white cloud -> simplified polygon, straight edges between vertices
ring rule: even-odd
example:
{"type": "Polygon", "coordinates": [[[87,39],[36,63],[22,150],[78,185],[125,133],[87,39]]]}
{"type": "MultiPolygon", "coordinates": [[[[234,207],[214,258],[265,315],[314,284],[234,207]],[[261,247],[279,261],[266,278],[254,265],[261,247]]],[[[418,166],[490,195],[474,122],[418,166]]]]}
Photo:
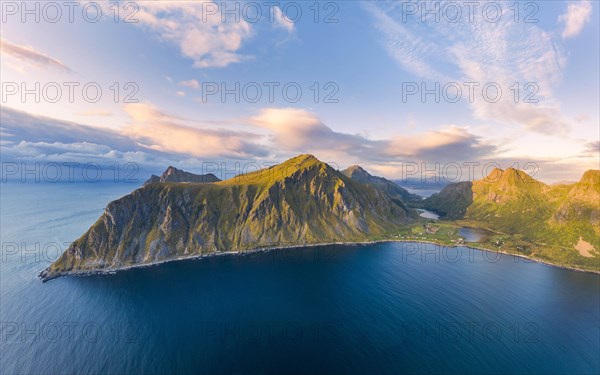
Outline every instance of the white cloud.
{"type": "MultiPolygon", "coordinates": [[[[186,120],[164,113],[149,104],[131,104],[124,108],[133,121],[123,131],[117,131],[98,128],[32,115],[5,107],[2,108],[2,153],[5,160],[65,161],[85,163],[94,162],[111,164],[111,161],[131,161],[154,169],[185,160],[186,166],[197,167],[208,159],[228,160],[233,159],[259,160],[267,157],[280,161],[300,153],[313,153],[322,160],[333,164],[361,164],[389,177],[400,177],[403,163],[440,163],[470,161],[483,164],[490,160],[510,167],[515,162],[523,163],[532,159],[524,155],[503,156],[504,151],[473,134],[466,127],[452,126],[409,136],[397,135],[388,140],[373,140],[360,135],[337,132],[326,125],[313,113],[302,109],[286,108],[265,108],[247,122],[271,135],[270,141],[259,133],[233,131],[226,129],[208,129],[187,125],[186,120]]],[[[582,144],[573,157],[535,158],[543,173],[556,180],[567,178],[578,179],[584,169],[598,168],[598,141],[582,144]]]]}
{"type": "Polygon", "coordinates": [[[179,82],[179,85],[184,87],[188,87],[196,90],[200,89],[200,83],[195,79],[190,79],[192,80],[188,80],[179,82]]]}
{"type": "Polygon", "coordinates": [[[132,123],[123,129],[122,134],[135,140],[145,148],[162,152],[185,154],[196,157],[229,157],[236,158],[262,156],[267,154],[268,150],[258,142],[262,139],[261,135],[245,132],[233,131],[225,129],[203,128],[188,126],[180,118],[166,114],[149,104],[128,104],[123,108],[132,119],[132,123]]]}
{"type": "Polygon", "coordinates": [[[279,6],[275,6],[271,9],[273,9],[273,13],[274,25],[280,28],[286,29],[288,33],[292,33],[294,31],[295,25],[291,20],[287,18],[280,8],[279,6]]]}
{"type": "Polygon", "coordinates": [[[8,56],[22,63],[44,68],[49,67],[58,69],[67,72],[71,72],[71,69],[59,60],[49,56],[35,49],[31,46],[25,45],[19,45],[11,43],[4,39],[0,40],[0,49],[3,55],[8,56]]]}
{"type": "Polygon", "coordinates": [[[445,75],[436,69],[432,64],[435,60],[435,54],[440,52],[439,47],[433,42],[425,38],[426,33],[412,31],[396,20],[393,15],[374,4],[368,2],[364,4],[366,10],[374,17],[376,28],[382,33],[384,40],[384,46],[389,55],[400,65],[407,71],[421,78],[445,79],[445,75]]]}
{"type": "Polygon", "coordinates": [[[434,160],[439,162],[459,159],[464,160],[475,159],[493,154],[496,150],[495,146],[486,143],[463,127],[450,126],[437,131],[431,131],[409,137],[398,135],[392,136],[390,140],[373,140],[360,135],[337,132],[326,125],[313,113],[302,109],[290,108],[267,108],[251,119],[251,123],[272,132],[273,149],[290,152],[315,153],[332,159],[355,160],[386,162],[402,160],[434,160]]]}
{"type": "Polygon", "coordinates": [[[139,11],[136,15],[140,25],[157,34],[160,39],[175,44],[184,56],[194,60],[194,67],[200,68],[213,67],[222,67],[242,61],[248,57],[239,53],[243,42],[252,35],[251,25],[241,17],[238,21],[232,16],[227,16],[223,23],[219,4],[201,0],[184,2],[151,1],[139,2],[139,11]],[[211,5],[211,12],[206,10],[211,5]]]}
{"type": "Polygon", "coordinates": [[[592,9],[592,3],[588,0],[582,0],[580,1],[575,1],[569,2],[566,12],[559,17],[558,22],[564,24],[564,29],[561,36],[565,39],[577,36],[582,30],[586,23],[588,23],[591,17],[592,9]]]}
{"type": "MultiPolygon", "coordinates": [[[[442,86],[448,83],[455,83],[463,87],[463,102],[467,102],[469,94],[463,83],[476,81],[479,85],[472,102],[468,102],[475,118],[510,125],[517,124],[528,130],[545,134],[564,134],[569,127],[554,97],[554,90],[562,78],[562,65],[566,62],[563,54],[550,33],[546,32],[536,24],[516,23],[506,14],[496,23],[487,21],[480,11],[473,11],[474,17],[472,21],[464,14],[458,23],[440,22],[421,22],[421,14],[404,19],[398,3],[367,3],[366,8],[372,15],[385,40],[385,47],[390,55],[403,69],[428,82],[437,81],[442,86]],[[502,95],[496,102],[494,97],[484,97],[482,90],[487,83],[500,85],[502,95]],[[539,103],[524,100],[535,91],[533,98],[539,103]],[[515,82],[520,86],[514,90],[515,82]],[[515,101],[515,91],[519,94],[515,101]]],[[[433,4],[427,3],[420,9],[433,9],[433,4]]]]}
{"type": "Polygon", "coordinates": [[[151,106],[140,104],[126,108],[131,116],[133,124],[121,131],[98,128],[41,116],[36,116],[7,107],[2,107],[2,123],[0,130],[2,137],[2,158],[7,161],[23,161],[88,163],[92,162],[110,165],[115,162],[133,162],[151,169],[162,168],[177,161],[188,160],[190,165],[198,166],[208,158],[214,156],[222,160],[228,156],[242,156],[249,159],[266,155],[266,148],[249,142],[260,138],[257,134],[230,132],[223,130],[209,130],[197,129],[179,124],[183,120],[163,113],[151,106]],[[194,155],[198,155],[205,160],[194,159],[194,155]]]}
{"type": "Polygon", "coordinates": [[[20,152],[20,156],[36,156],[34,157],[49,156],[63,154],[77,155],[88,157],[92,156],[96,158],[104,156],[108,156],[115,151],[111,147],[88,142],[75,142],[71,143],[57,142],[39,142],[21,141],[13,148],[20,152]]]}
{"type": "Polygon", "coordinates": [[[428,131],[424,133],[413,136],[395,136],[383,152],[391,157],[398,157],[413,158],[417,160],[431,160],[440,162],[476,159],[492,155],[496,151],[496,147],[484,141],[479,137],[469,132],[468,128],[456,126],[447,126],[435,131],[428,131]]]}

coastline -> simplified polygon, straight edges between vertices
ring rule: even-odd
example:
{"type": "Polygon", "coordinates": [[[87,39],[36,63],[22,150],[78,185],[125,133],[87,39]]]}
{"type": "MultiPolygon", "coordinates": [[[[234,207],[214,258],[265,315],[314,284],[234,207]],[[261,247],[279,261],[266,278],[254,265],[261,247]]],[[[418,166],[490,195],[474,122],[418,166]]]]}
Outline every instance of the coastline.
{"type": "Polygon", "coordinates": [[[410,243],[420,243],[431,244],[443,247],[463,247],[471,249],[493,253],[498,253],[512,256],[549,266],[567,270],[600,275],[600,270],[594,270],[581,268],[573,266],[557,264],[520,254],[516,254],[501,250],[494,250],[481,247],[477,247],[475,243],[457,244],[446,244],[430,240],[400,239],[383,239],[378,240],[351,242],[334,242],[267,247],[244,250],[215,252],[197,255],[184,256],[146,263],[130,265],[116,268],[68,272],[55,274],[47,276],[49,267],[39,272],[37,277],[44,283],[61,277],[70,276],[85,277],[85,276],[114,274],[121,271],[158,266],[167,263],[189,260],[198,260],[220,256],[224,256],[241,255],[287,249],[306,248],[324,246],[351,246],[401,242],[410,243]]]}

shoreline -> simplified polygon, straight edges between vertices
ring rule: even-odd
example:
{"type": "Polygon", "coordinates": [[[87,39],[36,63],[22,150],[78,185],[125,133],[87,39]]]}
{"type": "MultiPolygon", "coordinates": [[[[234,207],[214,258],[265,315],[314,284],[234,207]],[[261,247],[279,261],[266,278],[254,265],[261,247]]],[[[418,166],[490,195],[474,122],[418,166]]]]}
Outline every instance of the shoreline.
{"type": "Polygon", "coordinates": [[[167,263],[189,260],[202,260],[200,259],[222,256],[241,255],[287,249],[306,248],[322,246],[349,246],[366,245],[384,243],[418,243],[431,244],[443,247],[463,247],[476,250],[508,255],[532,261],[544,265],[572,271],[595,274],[600,275],[600,270],[594,270],[581,268],[574,266],[562,265],[520,254],[515,254],[501,250],[493,250],[480,247],[476,247],[475,243],[459,244],[446,244],[430,240],[387,239],[377,240],[353,242],[333,242],[309,244],[302,244],[283,246],[258,248],[246,250],[226,251],[215,252],[197,255],[184,256],[147,263],[135,264],[117,268],[69,272],[55,274],[47,276],[48,269],[49,267],[39,272],[37,277],[44,283],[55,279],[67,276],[85,277],[86,276],[114,274],[121,271],[158,266],[167,263]]]}

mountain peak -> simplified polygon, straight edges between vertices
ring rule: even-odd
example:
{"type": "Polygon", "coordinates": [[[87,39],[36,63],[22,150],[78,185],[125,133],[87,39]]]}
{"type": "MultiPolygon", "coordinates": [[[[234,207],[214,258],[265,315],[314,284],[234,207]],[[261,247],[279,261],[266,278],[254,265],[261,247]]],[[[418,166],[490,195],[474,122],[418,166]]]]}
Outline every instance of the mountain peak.
{"type": "Polygon", "coordinates": [[[357,164],[353,165],[352,165],[347,168],[346,169],[346,170],[353,171],[357,170],[360,171],[366,171],[359,165],[355,165],[357,164]]]}
{"type": "Polygon", "coordinates": [[[594,170],[590,169],[584,173],[579,183],[586,183],[593,184],[597,186],[600,185],[600,170],[594,170]]]}
{"type": "Polygon", "coordinates": [[[490,181],[497,181],[501,178],[504,173],[504,170],[500,168],[495,167],[484,179],[490,181]]]}
{"type": "Polygon", "coordinates": [[[294,157],[284,162],[284,163],[289,161],[302,162],[319,162],[321,161],[314,156],[315,155],[307,154],[301,154],[299,155],[294,157]]]}
{"type": "Polygon", "coordinates": [[[390,196],[398,199],[402,202],[415,201],[419,201],[422,199],[418,195],[409,193],[408,191],[392,181],[385,179],[385,178],[372,175],[359,165],[353,165],[340,172],[344,175],[352,180],[372,186],[385,192],[390,196]]]}
{"type": "Polygon", "coordinates": [[[320,163],[321,164],[325,164],[322,162],[313,155],[309,154],[301,154],[297,156],[287,160],[288,161],[283,162],[282,165],[292,165],[294,164],[299,166],[300,167],[304,167],[320,163]]]}
{"type": "Polygon", "coordinates": [[[179,172],[180,170],[173,166],[168,166],[166,170],[164,171],[162,175],[165,176],[166,176],[179,172]]]}
{"type": "Polygon", "coordinates": [[[525,172],[521,170],[511,167],[504,170],[499,168],[495,168],[482,180],[483,182],[492,183],[508,184],[512,185],[522,183],[541,183],[530,176],[525,172]]]}
{"type": "Polygon", "coordinates": [[[351,178],[362,178],[360,177],[367,178],[372,177],[372,175],[365,170],[365,169],[358,165],[353,165],[349,167],[342,171],[342,173],[351,178]]]}
{"type": "Polygon", "coordinates": [[[284,172],[288,173],[292,173],[293,171],[307,169],[315,166],[319,166],[323,168],[330,167],[325,163],[321,161],[314,156],[310,154],[301,154],[282,163],[275,167],[281,167],[284,172]]]}
{"type": "Polygon", "coordinates": [[[203,175],[199,175],[184,171],[172,166],[168,166],[161,176],[152,175],[144,184],[171,182],[200,182],[204,183],[211,182],[217,182],[221,180],[211,173],[203,175]]]}
{"type": "Polygon", "coordinates": [[[301,154],[276,165],[266,168],[238,175],[220,183],[222,185],[241,185],[245,184],[262,185],[270,185],[277,181],[279,181],[305,171],[312,169],[318,169],[322,171],[335,172],[335,170],[325,163],[318,160],[315,156],[308,154],[301,154]]]}

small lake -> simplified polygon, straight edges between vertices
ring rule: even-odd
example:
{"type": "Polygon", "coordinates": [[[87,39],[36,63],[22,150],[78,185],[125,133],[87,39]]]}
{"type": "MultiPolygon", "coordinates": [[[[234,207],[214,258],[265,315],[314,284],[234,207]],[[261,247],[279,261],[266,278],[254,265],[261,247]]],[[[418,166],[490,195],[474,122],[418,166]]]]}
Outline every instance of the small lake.
{"type": "Polygon", "coordinates": [[[461,237],[467,242],[479,242],[493,235],[493,233],[484,229],[478,228],[463,227],[459,229],[458,234],[461,237]]]}

